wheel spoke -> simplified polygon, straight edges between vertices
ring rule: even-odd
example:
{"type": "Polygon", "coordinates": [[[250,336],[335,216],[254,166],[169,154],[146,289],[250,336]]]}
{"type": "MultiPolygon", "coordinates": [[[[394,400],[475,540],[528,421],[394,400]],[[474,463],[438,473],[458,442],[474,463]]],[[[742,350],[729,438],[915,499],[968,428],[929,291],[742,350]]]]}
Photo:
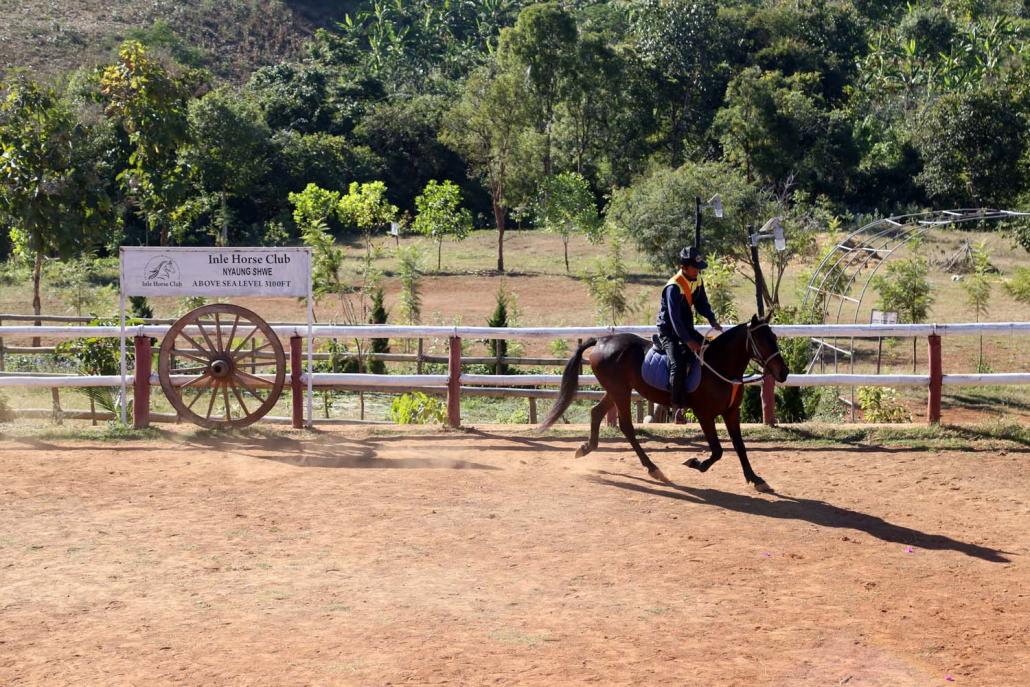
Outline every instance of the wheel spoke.
{"type": "Polygon", "coordinates": [[[250,412],[245,403],[242,395],[239,391],[238,387],[234,380],[236,379],[234,377],[230,379],[230,384],[234,395],[242,409],[245,416],[249,416],[250,412]]]}
{"type": "Polygon", "coordinates": [[[186,411],[191,411],[192,408],[201,397],[205,395],[207,388],[198,388],[198,392],[191,402],[186,406],[186,411]]]}
{"type": "Polygon", "coordinates": [[[224,403],[224,407],[225,417],[226,422],[231,422],[231,415],[227,384],[222,384],[222,390],[224,403]]]}
{"type": "Polygon", "coordinates": [[[200,381],[206,379],[210,377],[207,373],[205,373],[195,379],[185,383],[179,386],[180,391],[185,388],[196,384],[200,381]]]}
{"type": "Polygon", "coordinates": [[[266,360],[260,361],[258,360],[245,362],[241,362],[237,360],[234,361],[237,367],[247,366],[248,367],[277,366],[279,361],[272,359],[270,360],[266,360]]]}
{"type": "Polygon", "coordinates": [[[219,313],[217,311],[214,313],[215,325],[215,329],[216,337],[218,344],[218,349],[220,352],[226,350],[223,346],[223,342],[219,317],[219,313]]]}
{"type": "Polygon", "coordinates": [[[170,352],[172,356],[180,356],[202,363],[206,365],[210,363],[210,360],[183,350],[173,348],[170,352]]]}
{"type": "Polygon", "coordinates": [[[231,351],[234,354],[240,350],[253,336],[253,335],[259,331],[259,329],[256,325],[247,335],[240,344],[236,348],[231,351]]]}
{"type": "MultiPolygon", "coordinates": [[[[245,356],[253,356],[267,348],[274,347],[272,342],[268,341],[262,345],[248,351],[244,351],[240,353],[233,353],[233,359],[237,360],[245,356]]],[[[249,365],[253,363],[245,363],[249,365]]]]}
{"type": "Polygon", "coordinates": [[[240,319],[238,313],[234,317],[234,322],[229,335],[227,342],[226,349],[231,351],[233,344],[233,339],[234,339],[238,324],[240,319]]]}
{"type": "Polygon", "coordinates": [[[198,318],[196,321],[196,325],[199,329],[204,338],[209,345],[212,352],[216,352],[221,353],[221,347],[216,348],[215,345],[207,333],[203,325],[202,320],[198,318]]]}
{"type": "Polygon", "coordinates": [[[203,353],[213,353],[214,351],[206,348],[183,330],[179,332],[179,335],[183,336],[195,349],[200,351],[203,353]]]}
{"type": "Polygon", "coordinates": [[[270,386],[274,384],[273,382],[262,379],[261,378],[243,371],[238,368],[235,370],[235,374],[254,380],[258,385],[263,386],[270,386]]]}
{"type": "Polygon", "coordinates": [[[234,375],[234,378],[239,384],[242,387],[252,396],[259,401],[263,405],[266,399],[261,397],[254,388],[250,386],[240,377],[234,375]]]}
{"type": "Polygon", "coordinates": [[[209,420],[212,412],[217,395],[218,388],[217,384],[213,389],[210,402],[209,403],[205,417],[205,419],[209,420]]]}
{"type": "Polygon", "coordinates": [[[185,374],[192,374],[206,371],[209,367],[206,365],[202,367],[182,368],[172,368],[170,371],[171,374],[176,374],[180,375],[185,374]]]}

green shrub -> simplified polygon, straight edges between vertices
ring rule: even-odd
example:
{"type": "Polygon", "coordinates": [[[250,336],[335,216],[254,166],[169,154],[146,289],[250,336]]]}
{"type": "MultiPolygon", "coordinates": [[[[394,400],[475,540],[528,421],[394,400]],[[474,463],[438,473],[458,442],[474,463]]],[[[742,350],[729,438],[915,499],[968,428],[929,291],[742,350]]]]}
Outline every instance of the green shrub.
{"type": "Polygon", "coordinates": [[[896,390],[888,387],[858,387],[856,394],[859,405],[863,412],[864,419],[868,422],[891,423],[904,423],[911,422],[911,415],[907,409],[897,398],[896,390]]]}
{"type": "Polygon", "coordinates": [[[1026,304],[1030,304],[1030,268],[1024,267],[1020,267],[1015,269],[1012,277],[1004,283],[1004,287],[1009,294],[1018,301],[1026,304]]]}
{"type": "Polygon", "coordinates": [[[413,392],[403,394],[395,399],[391,405],[390,418],[395,424],[443,424],[446,418],[446,410],[442,402],[421,392],[413,392]]]}

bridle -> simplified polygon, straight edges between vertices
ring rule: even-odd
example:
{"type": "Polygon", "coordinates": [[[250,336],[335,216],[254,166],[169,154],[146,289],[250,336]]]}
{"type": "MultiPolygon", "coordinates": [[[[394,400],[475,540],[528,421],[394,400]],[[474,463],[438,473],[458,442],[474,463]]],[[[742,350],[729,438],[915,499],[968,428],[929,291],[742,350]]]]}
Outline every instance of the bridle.
{"type": "Polygon", "coordinates": [[[758,364],[762,369],[764,374],[768,374],[767,364],[772,359],[778,356],[782,357],[779,349],[763,359],[760,359],[760,353],[753,337],[753,331],[770,325],[764,321],[753,327],[749,323],[747,326],[747,350],[751,360],[758,364]]]}
{"type": "Polygon", "coordinates": [[[761,354],[753,337],[753,331],[770,325],[766,322],[762,322],[753,327],[750,323],[746,325],[746,348],[750,360],[762,367],[762,373],[739,379],[731,379],[726,377],[712,367],[704,358],[705,353],[709,345],[709,340],[704,343],[698,356],[699,362],[719,379],[729,384],[733,385],[754,383],[762,379],[768,372],[767,365],[769,361],[778,356],[782,357],[779,350],[776,351],[762,359],[761,354]]]}

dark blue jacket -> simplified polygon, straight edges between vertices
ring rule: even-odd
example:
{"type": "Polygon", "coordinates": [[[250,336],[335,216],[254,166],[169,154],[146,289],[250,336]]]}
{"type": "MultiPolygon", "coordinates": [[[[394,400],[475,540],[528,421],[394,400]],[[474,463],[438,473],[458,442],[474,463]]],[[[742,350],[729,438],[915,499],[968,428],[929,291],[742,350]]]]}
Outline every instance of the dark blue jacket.
{"type": "Polygon", "coordinates": [[[681,285],[686,282],[681,272],[671,279],[663,290],[661,302],[656,324],[661,335],[670,338],[676,338],[685,342],[691,340],[702,342],[703,338],[694,328],[694,312],[700,313],[714,327],[718,322],[708,301],[703,282],[699,279],[699,283],[692,291],[692,306],[684,295],[681,285]]]}

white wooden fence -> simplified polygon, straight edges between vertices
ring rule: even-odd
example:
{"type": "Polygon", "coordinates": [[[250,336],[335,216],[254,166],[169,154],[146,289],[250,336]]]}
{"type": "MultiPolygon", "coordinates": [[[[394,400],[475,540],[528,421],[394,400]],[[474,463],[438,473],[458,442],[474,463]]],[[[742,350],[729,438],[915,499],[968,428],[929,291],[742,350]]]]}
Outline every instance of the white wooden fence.
{"type": "MultiPolygon", "coordinates": [[[[653,326],[517,328],[368,325],[360,326],[315,325],[314,338],[370,339],[375,338],[415,339],[447,339],[449,347],[449,374],[395,375],[316,373],[310,377],[315,388],[391,391],[430,390],[447,395],[449,423],[459,425],[461,395],[499,395],[538,398],[556,395],[534,387],[560,386],[561,375],[476,375],[462,373],[461,339],[577,340],[617,333],[633,333],[647,338],[656,331],[653,326]]],[[[961,336],[1008,335],[1026,338],[1030,331],[1030,322],[871,325],[773,325],[774,332],[781,337],[846,337],[850,338],[927,337],[929,348],[929,374],[791,374],[784,386],[920,386],[928,388],[928,421],[939,422],[941,386],[948,385],[1030,385],[1030,371],[978,374],[943,374],[940,337],[961,336]]],[[[23,375],[0,376],[0,387],[109,387],[123,385],[121,376],[23,375]]],[[[61,339],[84,337],[120,337],[117,326],[0,326],[0,339],[34,337],[61,339]]],[[[296,369],[302,361],[299,353],[307,325],[274,325],[277,335],[291,341],[291,365],[296,369]]],[[[164,336],[169,325],[140,325],[126,329],[126,335],[143,341],[164,336]]],[[[291,378],[294,394],[294,425],[302,422],[296,409],[309,376],[295,373],[291,378]]],[[[763,385],[767,422],[775,422],[775,416],[770,416],[772,381],[768,377],[763,385]]],[[[158,378],[148,370],[136,369],[132,375],[146,374],[150,386],[159,384],[158,378]]],[[[596,379],[591,375],[581,375],[580,386],[596,386],[596,379]]],[[[599,391],[583,390],[581,397],[599,397],[599,391]]]]}

